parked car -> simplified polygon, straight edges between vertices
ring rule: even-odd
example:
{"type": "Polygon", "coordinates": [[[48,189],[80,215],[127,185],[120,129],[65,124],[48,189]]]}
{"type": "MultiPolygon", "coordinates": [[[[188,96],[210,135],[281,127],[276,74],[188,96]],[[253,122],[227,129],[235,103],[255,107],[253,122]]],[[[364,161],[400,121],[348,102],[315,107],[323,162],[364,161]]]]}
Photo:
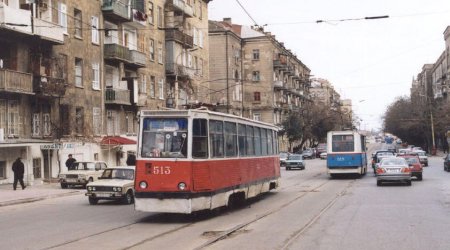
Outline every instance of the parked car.
{"type": "Polygon", "coordinates": [[[303,160],[303,156],[299,154],[293,154],[289,155],[286,161],[286,170],[290,170],[294,168],[299,168],[297,169],[304,170],[305,168],[305,163],[303,160]]]}
{"type": "Polygon", "coordinates": [[[381,186],[383,182],[406,182],[407,185],[411,185],[411,171],[406,159],[398,157],[386,157],[381,160],[381,162],[377,164],[376,170],[377,172],[377,186],[381,186]]]}
{"type": "Polygon", "coordinates": [[[327,158],[327,152],[324,152],[320,154],[320,159],[326,160],[327,158]]]}
{"type": "Polygon", "coordinates": [[[428,166],[428,157],[425,151],[421,151],[421,150],[419,151],[413,151],[413,153],[417,154],[418,158],[419,156],[420,163],[424,165],[424,166],[428,166]]]}
{"type": "Polygon", "coordinates": [[[303,159],[313,159],[315,158],[315,154],[314,149],[310,148],[306,148],[308,149],[303,150],[301,154],[303,155],[303,159]]]}
{"type": "Polygon", "coordinates": [[[103,172],[107,168],[107,164],[105,162],[97,161],[81,161],[74,163],[72,168],[66,172],[59,174],[59,180],[61,188],[65,189],[69,186],[79,186],[86,187],[87,183],[92,182],[98,180],[98,178],[103,172]]]}
{"type": "Polygon", "coordinates": [[[280,165],[281,167],[285,167],[286,165],[286,159],[288,158],[289,154],[288,152],[280,152],[279,155],[280,161],[280,165]]]}
{"type": "Polygon", "coordinates": [[[86,189],[87,191],[85,195],[88,196],[89,203],[93,205],[97,204],[99,200],[116,200],[121,201],[125,204],[132,204],[134,201],[134,186],[135,166],[124,166],[122,167],[114,167],[105,169],[102,174],[98,181],[87,184],[86,189]]]}
{"type": "Polygon", "coordinates": [[[407,162],[410,167],[411,173],[412,176],[417,178],[418,180],[422,180],[423,176],[423,167],[418,156],[416,155],[402,155],[398,157],[400,157],[406,159],[407,162]]]}
{"type": "Polygon", "coordinates": [[[450,154],[447,154],[444,158],[444,170],[446,171],[450,171],[450,154]]]}
{"type": "Polygon", "coordinates": [[[319,143],[317,147],[316,148],[316,158],[320,157],[320,154],[326,152],[327,148],[326,150],[327,144],[325,143],[319,143]]]}

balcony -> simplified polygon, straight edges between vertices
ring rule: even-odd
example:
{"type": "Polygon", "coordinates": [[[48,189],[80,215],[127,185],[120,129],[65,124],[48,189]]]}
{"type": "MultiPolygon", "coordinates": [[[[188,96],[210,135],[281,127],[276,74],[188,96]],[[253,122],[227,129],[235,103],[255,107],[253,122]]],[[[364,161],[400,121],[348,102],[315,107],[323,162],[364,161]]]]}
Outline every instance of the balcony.
{"type": "Polygon", "coordinates": [[[4,29],[29,35],[32,35],[32,29],[31,22],[32,18],[30,10],[19,9],[10,7],[0,1],[0,30],[4,29]]]}
{"type": "Polygon", "coordinates": [[[273,60],[273,65],[275,69],[286,70],[287,68],[287,63],[283,60],[282,60],[277,59],[273,60]]]}
{"type": "Polygon", "coordinates": [[[106,19],[108,19],[119,22],[127,22],[131,20],[130,10],[128,5],[123,2],[119,0],[103,0],[102,9],[102,11],[106,19]]]}
{"type": "Polygon", "coordinates": [[[193,79],[192,78],[196,71],[195,69],[184,66],[179,64],[173,63],[167,63],[166,66],[166,74],[169,75],[175,76],[179,78],[193,79]]]}
{"type": "Polygon", "coordinates": [[[63,44],[64,42],[64,31],[63,27],[55,23],[41,19],[33,17],[33,26],[34,34],[40,36],[41,39],[49,41],[56,44],[63,44]]]}
{"type": "Polygon", "coordinates": [[[181,12],[186,16],[189,17],[193,17],[194,12],[192,7],[189,5],[183,0],[168,0],[167,2],[168,10],[176,11],[181,12]]]}
{"type": "Polygon", "coordinates": [[[0,92],[11,92],[18,93],[33,94],[33,81],[32,74],[20,72],[4,69],[0,69],[0,92]]]}
{"type": "Polygon", "coordinates": [[[166,42],[167,41],[175,41],[183,45],[184,48],[193,48],[193,37],[179,30],[175,29],[169,29],[171,30],[166,30],[165,35],[166,42]]]}
{"type": "Polygon", "coordinates": [[[285,87],[282,81],[278,80],[274,81],[273,85],[274,89],[285,89],[285,87]]]}
{"type": "Polygon", "coordinates": [[[146,59],[146,54],[136,50],[130,50],[131,59],[130,64],[131,64],[138,67],[145,67],[146,65],[147,60],[146,59]]]}
{"type": "Polygon", "coordinates": [[[131,91],[122,89],[108,88],[107,86],[105,96],[105,104],[116,104],[127,105],[131,105],[130,97],[130,92],[131,91]]]}
{"type": "Polygon", "coordinates": [[[127,22],[127,24],[137,29],[145,27],[147,23],[147,15],[144,13],[138,10],[134,9],[132,9],[131,18],[131,22],[127,22]]]}
{"type": "Polygon", "coordinates": [[[104,47],[104,58],[107,59],[117,61],[126,62],[130,62],[131,60],[131,53],[129,49],[128,48],[118,44],[105,44],[104,47]]]}
{"type": "Polygon", "coordinates": [[[35,78],[34,76],[33,86],[34,92],[43,96],[60,97],[65,95],[66,88],[65,79],[60,78],[56,78],[45,76],[36,76],[35,78]]]}

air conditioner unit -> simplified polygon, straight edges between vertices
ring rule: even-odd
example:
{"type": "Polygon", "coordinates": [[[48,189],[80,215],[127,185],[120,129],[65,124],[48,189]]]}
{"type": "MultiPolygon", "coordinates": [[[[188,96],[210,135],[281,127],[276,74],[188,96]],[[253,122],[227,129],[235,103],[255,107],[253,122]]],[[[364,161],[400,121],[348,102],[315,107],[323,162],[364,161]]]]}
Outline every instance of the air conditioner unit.
{"type": "Polygon", "coordinates": [[[108,118],[112,118],[113,116],[113,111],[109,110],[106,112],[106,114],[108,118]]]}

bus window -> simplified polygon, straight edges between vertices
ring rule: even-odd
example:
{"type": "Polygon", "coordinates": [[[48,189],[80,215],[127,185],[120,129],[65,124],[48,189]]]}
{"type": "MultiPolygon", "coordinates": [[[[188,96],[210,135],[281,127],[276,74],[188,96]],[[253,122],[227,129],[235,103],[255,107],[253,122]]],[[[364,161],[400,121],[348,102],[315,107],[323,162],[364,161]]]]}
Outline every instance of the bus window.
{"type": "Polygon", "coordinates": [[[216,121],[210,120],[209,125],[210,132],[209,130],[210,138],[211,156],[214,157],[220,157],[220,158],[224,156],[224,148],[223,127],[223,122],[221,121],[216,121]]]}
{"type": "Polygon", "coordinates": [[[246,126],[242,124],[239,124],[238,129],[238,136],[239,152],[239,156],[245,156],[246,154],[246,126]]]}
{"type": "Polygon", "coordinates": [[[352,152],[355,150],[354,145],[354,139],[353,135],[333,135],[332,138],[332,151],[335,152],[352,152]]]}
{"type": "Polygon", "coordinates": [[[261,154],[263,155],[267,155],[267,136],[266,129],[262,128],[261,129],[261,154]]]}
{"type": "Polygon", "coordinates": [[[259,156],[260,154],[261,156],[261,141],[260,128],[256,127],[254,127],[254,143],[255,155],[259,156]]]}
{"type": "Polygon", "coordinates": [[[187,158],[187,118],[145,118],[143,122],[142,148],[141,157],[164,158],[187,158]]]}
{"type": "Polygon", "coordinates": [[[249,156],[254,155],[253,138],[253,127],[251,126],[247,126],[246,129],[247,148],[246,156],[247,155],[249,156]]]}
{"type": "Polygon", "coordinates": [[[237,156],[237,133],[236,124],[234,123],[229,122],[225,122],[225,156],[228,157],[233,157],[237,156]]]}
{"type": "Polygon", "coordinates": [[[192,157],[195,158],[208,158],[208,137],[207,120],[205,119],[193,119],[193,131],[192,152],[192,157]]]}

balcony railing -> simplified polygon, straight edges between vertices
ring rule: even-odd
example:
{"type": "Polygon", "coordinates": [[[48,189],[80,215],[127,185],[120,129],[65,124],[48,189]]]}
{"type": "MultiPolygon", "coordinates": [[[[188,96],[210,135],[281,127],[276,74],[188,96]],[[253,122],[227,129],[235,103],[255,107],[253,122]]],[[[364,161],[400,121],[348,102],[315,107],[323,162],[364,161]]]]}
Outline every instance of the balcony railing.
{"type": "Polygon", "coordinates": [[[35,78],[34,76],[33,86],[34,92],[41,95],[46,96],[60,97],[65,95],[66,87],[66,83],[65,79],[60,78],[56,78],[45,76],[36,76],[35,78]]]}
{"type": "Polygon", "coordinates": [[[287,69],[287,63],[285,61],[277,59],[275,59],[274,61],[273,59],[273,64],[274,68],[279,69],[287,69]]]}
{"type": "Polygon", "coordinates": [[[285,89],[283,81],[277,80],[275,81],[274,81],[273,85],[274,89],[285,89]]]}
{"type": "Polygon", "coordinates": [[[64,30],[62,26],[52,22],[37,18],[33,18],[33,24],[34,34],[39,35],[42,39],[57,43],[58,44],[63,44],[64,42],[64,30]]]}
{"type": "Polygon", "coordinates": [[[173,63],[167,63],[166,66],[166,74],[170,75],[174,75],[180,78],[189,78],[189,79],[193,77],[196,71],[195,69],[184,66],[179,64],[173,63]]]}
{"type": "Polygon", "coordinates": [[[104,55],[105,59],[110,59],[117,60],[125,62],[130,62],[131,60],[131,54],[130,50],[126,47],[116,44],[105,44],[104,47],[104,55]]]}
{"type": "Polygon", "coordinates": [[[32,18],[30,10],[26,10],[14,8],[8,6],[2,1],[0,4],[0,29],[5,28],[19,32],[28,34],[32,36],[32,31],[31,20],[32,18]]]}
{"type": "Polygon", "coordinates": [[[146,65],[146,54],[136,50],[132,50],[130,51],[131,55],[131,63],[137,66],[141,67],[145,67],[146,65]]]}
{"type": "Polygon", "coordinates": [[[9,92],[15,92],[31,94],[33,93],[33,81],[32,74],[20,72],[4,69],[0,69],[0,91],[9,92]]]}
{"type": "Polygon", "coordinates": [[[166,31],[165,35],[166,41],[175,41],[182,44],[185,48],[193,48],[193,37],[179,30],[175,29],[171,29],[166,31]]]}
{"type": "Polygon", "coordinates": [[[118,89],[110,88],[106,88],[105,99],[105,103],[108,104],[114,104],[131,105],[130,97],[130,91],[128,90],[118,89]]]}
{"type": "Polygon", "coordinates": [[[167,2],[169,9],[169,10],[176,11],[180,11],[184,13],[187,17],[193,17],[194,11],[193,13],[193,8],[187,4],[184,0],[168,0],[167,2]]]}
{"type": "Polygon", "coordinates": [[[124,22],[132,20],[131,19],[130,10],[129,6],[125,3],[121,1],[117,0],[103,0],[102,9],[104,16],[108,19],[124,22]]]}

